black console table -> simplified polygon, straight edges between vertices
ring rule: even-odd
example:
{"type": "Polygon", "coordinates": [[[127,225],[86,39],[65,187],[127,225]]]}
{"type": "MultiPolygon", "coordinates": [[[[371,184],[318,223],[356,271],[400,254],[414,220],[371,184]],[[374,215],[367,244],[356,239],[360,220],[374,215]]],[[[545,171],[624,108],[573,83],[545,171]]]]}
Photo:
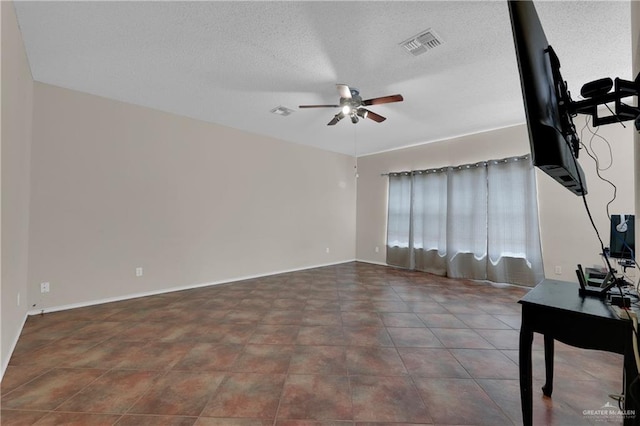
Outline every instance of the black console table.
{"type": "Polygon", "coordinates": [[[637,416],[625,416],[624,426],[637,424],[640,417],[640,411],[634,407],[630,395],[630,384],[638,374],[633,352],[632,333],[632,321],[620,319],[603,300],[592,297],[583,297],[578,295],[578,284],[551,280],[545,280],[533,289],[518,302],[522,305],[522,323],[520,332],[519,355],[520,386],[523,421],[524,426],[532,425],[532,352],[533,332],[544,334],[546,382],[542,389],[544,394],[550,397],[553,389],[553,373],[554,339],[578,348],[601,350],[624,355],[625,399],[625,410],[636,410],[637,416]]]}

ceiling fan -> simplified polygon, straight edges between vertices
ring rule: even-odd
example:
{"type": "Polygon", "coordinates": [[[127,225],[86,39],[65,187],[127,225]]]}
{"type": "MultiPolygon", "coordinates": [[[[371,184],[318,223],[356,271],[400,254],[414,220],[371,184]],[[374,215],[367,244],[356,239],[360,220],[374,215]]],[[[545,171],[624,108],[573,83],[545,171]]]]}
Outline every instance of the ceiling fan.
{"type": "Polygon", "coordinates": [[[339,104],[331,105],[300,105],[299,108],[341,108],[341,111],[335,115],[328,125],[334,125],[348,115],[354,124],[358,123],[359,118],[368,118],[379,123],[387,119],[386,118],[363,107],[368,106],[403,101],[403,96],[399,94],[363,100],[359,94],[359,90],[344,84],[338,84],[336,85],[340,98],[339,104]]]}

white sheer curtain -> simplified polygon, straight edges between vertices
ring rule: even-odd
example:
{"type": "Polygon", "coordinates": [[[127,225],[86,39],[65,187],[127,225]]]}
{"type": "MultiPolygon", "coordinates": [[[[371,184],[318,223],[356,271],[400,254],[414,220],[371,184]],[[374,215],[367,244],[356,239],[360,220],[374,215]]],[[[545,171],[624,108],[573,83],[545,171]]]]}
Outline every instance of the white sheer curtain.
{"type": "Polygon", "coordinates": [[[488,183],[488,251],[487,278],[492,281],[516,283],[520,284],[537,283],[544,278],[538,220],[537,199],[534,170],[531,161],[516,158],[506,161],[491,161],[487,163],[488,183]]]}
{"type": "Polygon", "coordinates": [[[412,178],[411,173],[406,172],[404,173],[389,173],[388,217],[387,234],[387,251],[386,262],[390,265],[406,268],[414,268],[411,259],[410,248],[412,240],[411,233],[412,178]]]}
{"type": "Polygon", "coordinates": [[[476,279],[486,279],[487,233],[487,171],[483,163],[473,165],[450,168],[449,175],[447,213],[447,276],[476,279]]]}
{"type": "Polygon", "coordinates": [[[413,172],[393,173],[389,175],[389,202],[387,240],[387,264],[460,278],[487,279],[496,282],[506,282],[533,286],[544,278],[539,232],[536,185],[532,163],[528,156],[482,162],[471,165],[413,172]]]}
{"type": "Polygon", "coordinates": [[[447,231],[447,168],[418,172],[414,173],[413,182],[414,190],[412,222],[413,246],[413,254],[415,269],[441,275],[446,275],[447,231]]]}

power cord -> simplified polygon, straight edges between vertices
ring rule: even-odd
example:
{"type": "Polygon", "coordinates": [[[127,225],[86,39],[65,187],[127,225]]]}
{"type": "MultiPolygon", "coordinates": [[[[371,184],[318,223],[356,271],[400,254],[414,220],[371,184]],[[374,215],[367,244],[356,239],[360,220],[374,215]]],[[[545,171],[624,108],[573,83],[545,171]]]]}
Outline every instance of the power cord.
{"type": "Polygon", "coordinates": [[[589,144],[593,153],[593,155],[582,141],[580,144],[590,158],[592,158],[596,166],[595,170],[598,177],[603,181],[612,186],[613,190],[613,196],[606,206],[607,216],[610,220],[611,216],[609,210],[610,206],[615,200],[617,197],[617,186],[612,182],[601,175],[600,172],[605,171],[612,167],[613,163],[613,158],[611,146],[607,139],[602,136],[597,134],[599,127],[597,127],[595,132],[589,128],[590,118],[586,117],[585,124],[580,131],[580,137],[582,140],[582,133],[586,127],[592,134],[589,144]],[[596,136],[604,141],[609,149],[610,161],[609,165],[605,168],[600,168],[600,161],[592,145],[593,140],[596,136]]]}

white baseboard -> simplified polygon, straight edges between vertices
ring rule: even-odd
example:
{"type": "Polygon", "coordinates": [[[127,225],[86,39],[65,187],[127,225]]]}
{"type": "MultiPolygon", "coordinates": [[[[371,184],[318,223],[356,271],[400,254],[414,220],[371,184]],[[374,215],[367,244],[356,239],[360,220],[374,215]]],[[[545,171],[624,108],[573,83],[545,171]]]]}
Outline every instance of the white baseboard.
{"type": "Polygon", "coordinates": [[[30,310],[27,315],[37,315],[45,313],[50,313],[78,308],[132,299],[142,297],[151,296],[173,292],[223,284],[227,284],[235,282],[271,276],[281,274],[343,264],[353,262],[359,260],[353,259],[349,259],[330,263],[307,266],[277,271],[274,271],[262,274],[249,275],[225,280],[171,287],[162,289],[111,297],[110,298],[98,299],[70,304],[30,310]]]}
{"type": "Polygon", "coordinates": [[[6,359],[2,361],[0,376],[0,382],[3,378],[17,344],[29,314],[25,312],[22,323],[18,329],[18,331],[15,336],[11,346],[10,350],[6,359]]]}
{"type": "Polygon", "coordinates": [[[379,262],[370,260],[361,259],[357,259],[354,261],[358,262],[371,264],[383,266],[389,266],[389,265],[383,262],[379,262]]]}
{"type": "Polygon", "coordinates": [[[179,286],[144,292],[87,301],[70,304],[31,310],[25,313],[24,317],[12,344],[6,360],[3,360],[0,373],[0,381],[3,378],[8,365],[20,337],[28,316],[61,311],[77,308],[86,307],[107,303],[120,301],[142,297],[155,295],[203,287],[230,283],[280,274],[343,264],[358,261],[355,259],[348,259],[335,262],[313,265],[270,272],[262,274],[249,275],[226,280],[222,280],[204,283],[198,283],[189,285],[179,286]]]}

